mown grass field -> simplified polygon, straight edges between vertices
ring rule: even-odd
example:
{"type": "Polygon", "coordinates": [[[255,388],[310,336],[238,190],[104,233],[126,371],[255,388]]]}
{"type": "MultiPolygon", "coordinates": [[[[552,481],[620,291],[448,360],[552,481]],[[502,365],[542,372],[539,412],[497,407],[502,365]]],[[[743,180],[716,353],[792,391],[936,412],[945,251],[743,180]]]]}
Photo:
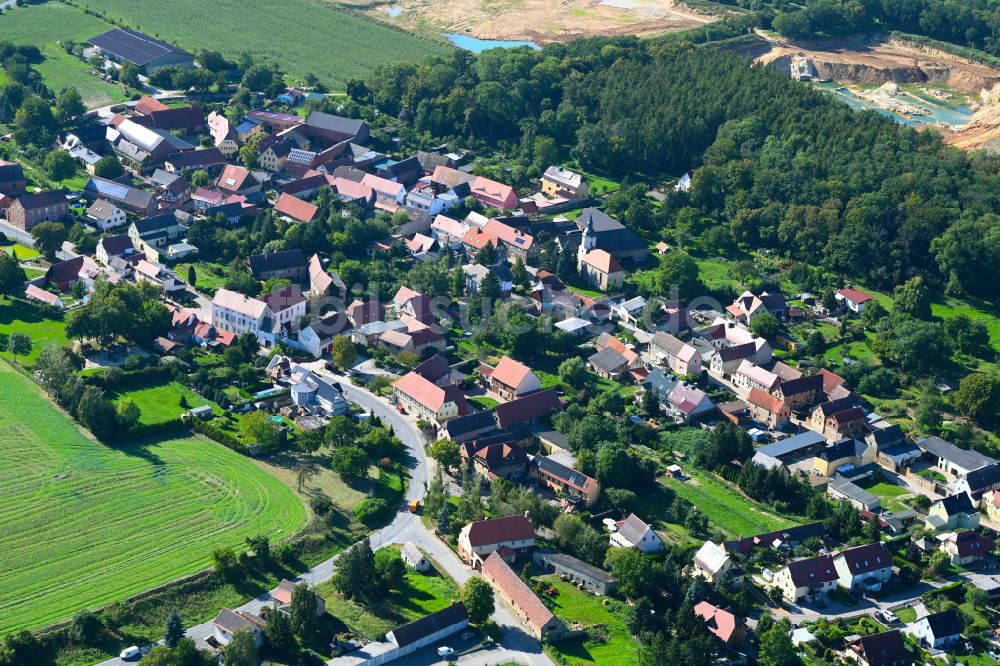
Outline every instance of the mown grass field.
{"type": "Polygon", "coordinates": [[[458,587],[452,579],[432,568],[430,572],[420,573],[408,569],[405,586],[387,594],[382,602],[369,609],[341,597],[334,589],[332,583],[324,583],[317,588],[326,603],[327,612],[353,629],[372,639],[379,639],[387,632],[401,625],[445,608],[459,598],[458,587]]]}
{"type": "Polygon", "coordinates": [[[217,406],[188,388],[176,382],[167,383],[142,386],[125,391],[120,391],[111,396],[116,403],[126,400],[132,400],[141,410],[140,424],[159,424],[178,418],[189,409],[209,404],[218,413],[222,413],[217,406]],[[181,396],[187,401],[187,407],[180,407],[181,396]]]}
{"type": "Polygon", "coordinates": [[[106,447],[84,435],[66,416],[54,408],[30,381],[0,362],[0,383],[5,389],[0,408],[0,521],[5,527],[4,547],[0,551],[0,568],[5,574],[0,594],[0,633],[21,628],[37,628],[68,618],[80,608],[97,608],[209,566],[213,548],[240,546],[248,535],[266,534],[276,541],[290,536],[306,522],[305,507],[281,481],[260,469],[250,460],[201,437],[130,443],[119,448],[106,447]]]}
{"type": "Polygon", "coordinates": [[[279,6],[258,1],[224,0],[208,3],[197,0],[178,0],[168,3],[151,3],[138,0],[81,0],[81,5],[123,22],[133,28],[174,43],[193,52],[207,48],[219,50],[231,57],[249,51],[257,61],[264,60],[279,64],[284,71],[298,78],[313,73],[326,83],[342,86],[349,79],[363,76],[379,65],[402,61],[414,62],[428,55],[446,53],[451,48],[443,43],[395,30],[370,20],[357,17],[326,3],[307,0],[287,0],[279,6]],[[235,30],[231,21],[219,21],[220,16],[244,17],[235,30]]]}
{"type": "Polygon", "coordinates": [[[569,665],[592,664],[630,665],[636,663],[638,644],[630,635],[622,617],[603,605],[604,598],[592,595],[562,581],[556,576],[546,576],[542,579],[557,590],[557,596],[542,598],[554,613],[568,624],[578,622],[585,626],[605,625],[608,637],[606,642],[596,642],[583,637],[553,643],[552,647],[569,665]]]}
{"type": "Polygon", "coordinates": [[[793,521],[767,511],[755,502],[707,474],[692,471],[690,480],[684,482],[671,478],[660,480],[667,488],[693,505],[706,516],[709,522],[733,536],[757,534],[791,526],[793,521]]]}
{"type": "Polygon", "coordinates": [[[68,339],[65,333],[65,322],[60,319],[52,319],[42,316],[36,307],[29,303],[19,300],[0,300],[0,342],[5,346],[7,337],[12,332],[21,332],[27,334],[32,340],[33,345],[32,352],[27,356],[17,358],[20,363],[31,365],[45,346],[52,344],[64,345],[68,343],[68,339]]]}
{"type": "Polygon", "coordinates": [[[120,85],[105,83],[95,76],[89,75],[87,64],[65,52],[56,42],[63,41],[83,42],[109,29],[110,25],[73,7],[56,2],[47,3],[8,10],[0,17],[0,34],[5,39],[18,44],[30,44],[38,46],[42,51],[45,60],[32,66],[41,74],[46,84],[56,93],[69,86],[77,87],[88,107],[93,108],[125,100],[125,96],[120,85]]]}

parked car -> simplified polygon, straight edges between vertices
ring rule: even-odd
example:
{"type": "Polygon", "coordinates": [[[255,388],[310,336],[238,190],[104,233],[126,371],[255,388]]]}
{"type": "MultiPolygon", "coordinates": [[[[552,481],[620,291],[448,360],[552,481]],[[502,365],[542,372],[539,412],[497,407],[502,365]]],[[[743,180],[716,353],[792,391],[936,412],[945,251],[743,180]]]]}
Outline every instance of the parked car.
{"type": "Polygon", "coordinates": [[[130,646],[121,651],[119,658],[128,661],[139,658],[141,655],[141,649],[137,646],[130,646]]]}
{"type": "Polygon", "coordinates": [[[451,648],[447,646],[442,646],[437,649],[437,653],[439,657],[444,658],[449,660],[455,656],[455,651],[451,648]]]}

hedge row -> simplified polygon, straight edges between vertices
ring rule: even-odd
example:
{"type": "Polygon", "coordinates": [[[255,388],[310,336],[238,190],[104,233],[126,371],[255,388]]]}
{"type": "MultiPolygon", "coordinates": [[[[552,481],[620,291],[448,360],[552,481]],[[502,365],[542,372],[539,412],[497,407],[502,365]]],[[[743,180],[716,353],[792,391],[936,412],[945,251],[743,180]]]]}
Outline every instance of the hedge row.
{"type": "Polygon", "coordinates": [[[151,383],[166,380],[171,380],[175,378],[175,371],[172,365],[156,365],[129,371],[116,370],[87,376],[84,380],[89,384],[101,388],[107,391],[114,391],[130,388],[140,384],[151,383]]]}

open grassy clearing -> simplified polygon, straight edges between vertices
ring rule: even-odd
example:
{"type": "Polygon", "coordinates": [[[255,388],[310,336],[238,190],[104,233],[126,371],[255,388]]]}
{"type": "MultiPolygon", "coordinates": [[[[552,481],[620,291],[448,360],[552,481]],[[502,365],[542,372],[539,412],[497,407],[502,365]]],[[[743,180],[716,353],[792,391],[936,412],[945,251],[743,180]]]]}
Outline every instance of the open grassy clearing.
{"type": "Polygon", "coordinates": [[[201,261],[187,263],[180,263],[174,266],[173,268],[177,274],[186,280],[188,275],[188,271],[191,266],[194,266],[197,278],[195,288],[200,291],[207,289],[217,289],[222,287],[225,281],[228,270],[226,267],[219,264],[201,261]]]}
{"type": "Polygon", "coordinates": [[[27,334],[32,340],[33,345],[32,352],[24,357],[19,357],[18,361],[28,365],[32,364],[44,347],[53,344],[63,345],[68,344],[68,339],[65,333],[65,323],[60,319],[53,319],[43,316],[36,307],[24,300],[0,300],[0,343],[6,344],[7,336],[13,332],[21,332],[27,334]]]}
{"type": "Polygon", "coordinates": [[[22,261],[27,261],[39,258],[41,254],[34,249],[15,242],[13,243],[9,242],[0,244],[0,249],[2,249],[6,252],[11,253],[18,259],[22,261]]]}
{"type": "Polygon", "coordinates": [[[348,79],[362,77],[377,66],[400,61],[415,62],[428,55],[446,53],[449,48],[444,43],[418,37],[342,11],[334,5],[306,0],[288,0],[279,7],[259,1],[223,0],[209,4],[196,0],[179,0],[169,3],[149,3],[136,0],[81,0],[81,5],[123,22],[135,29],[176,44],[193,52],[207,48],[220,50],[231,57],[248,51],[257,59],[277,63],[288,73],[300,78],[312,73],[327,83],[343,85],[348,79]],[[234,30],[229,22],[217,20],[221,16],[251,16],[255,19],[243,22],[239,30],[234,30]]]}
{"type": "Polygon", "coordinates": [[[684,482],[669,477],[659,480],[664,486],[692,504],[707,517],[709,521],[732,536],[755,534],[771,531],[790,526],[795,523],[790,520],[766,510],[757,503],[741,494],[710,475],[700,472],[690,471],[690,480],[684,482]]]}
{"type": "Polygon", "coordinates": [[[623,618],[603,605],[604,598],[592,595],[560,580],[556,575],[542,577],[546,584],[557,589],[556,597],[542,597],[552,611],[568,625],[577,622],[584,626],[605,625],[608,637],[605,642],[592,641],[585,637],[561,641],[552,644],[552,648],[570,664],[613,664],[629,665],[636,663],[638,644],[629,634],[623,618]]]}
{"type": "Polygon", "coordinates": [[[327,612],[353,629],[372,639],[379,639],[396,627],[447,607],[459,597],[457,585],[451,578],[432,568],[428,573],[420,573],[408,569],[405,586],[390,592],[381,603],[370,609],[365,608],[340,596],[331,583],[323,583],[317,589],[326,602],[327,612]]]}
{"type": "Polygon", "coordinates": [[[184,413],[195,407],[206,405],[212,406],[216,414],[221,414],[221,410],[213,403],[177,382],[139,386],[125,391],[119,391],[110,396],[116,403],[131,399],[141,410],[140,424],[159,424],[178,418],[184,413]],[[185,399],[188,406],[184,407],[180,406],[181,396],[185,399]]]}
{"type": "Polygon", "coordinates": [[[106,447],[83,434],[66,416],[54,408],[34,385],[5,364],[0,364],[0,381],[6,392],[0,407],[0,485],[5,490],[0,504],[0,520],[5,526],[5,543],[0,555],[0,567],[5,573],[5,584],[0,592],[0,632],[23,628],[36,628],[67,618],[80,608],[92,608],[118,600],[209,566],[213,548],[241,545],[247,535],[267,534],[274,540],[286,539],[304,525],[306,510],[287,487],[242,456],[201,437],[137,442],[118,448],[106,447]]]}
{"type": "Polygon", "coordinates": [[[99,77],[88,74],[89,68],[87,64],[64,51],[56,42],[63,41],[83,42],[109,29],[110,25],[73,7],[56,2],[48,2],[43,4],[27,6],[6,11],[0,18],[0,33],[6,39],[18,44],[31,44],[40,47],[44,58],[42,62],[33,64],[47,85],[56,93],[69,86],[77,87],[88,109],[127,100],[120,84],[105,83],[99,77]]]}
{"type": "Polygon", "coordinates": [[[867,491],[879,497],[882,501],[883,508],[893,511],[898,511],[908,507],[901,499],[912,495],[907,488],[891,483],[882,481],[866,488],[867,491]]]}

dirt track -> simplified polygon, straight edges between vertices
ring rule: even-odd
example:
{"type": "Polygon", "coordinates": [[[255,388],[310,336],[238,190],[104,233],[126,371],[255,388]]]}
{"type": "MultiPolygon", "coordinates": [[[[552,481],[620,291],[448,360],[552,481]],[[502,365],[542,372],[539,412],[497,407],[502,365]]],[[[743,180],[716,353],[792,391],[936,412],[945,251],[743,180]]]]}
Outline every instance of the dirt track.
{"type": "MultiPolygon", "coordinates": [[[[404,10],[393,18],[389,18],[384,5],[375,6],[365,3],[366,10],[378,13],[379,18],[410,28],[432,29],[446,33],[459,33],[482,39],[515,40],[531,40],[540,44],[583,36],[627,34],[645,35],[683,29],[711,22],[715,18],[696,13],[670,0],[401,0],[396,6],[404,10]]],[[[346,4],[355,4],[350,0],[346,0],[346,4]]]]}

